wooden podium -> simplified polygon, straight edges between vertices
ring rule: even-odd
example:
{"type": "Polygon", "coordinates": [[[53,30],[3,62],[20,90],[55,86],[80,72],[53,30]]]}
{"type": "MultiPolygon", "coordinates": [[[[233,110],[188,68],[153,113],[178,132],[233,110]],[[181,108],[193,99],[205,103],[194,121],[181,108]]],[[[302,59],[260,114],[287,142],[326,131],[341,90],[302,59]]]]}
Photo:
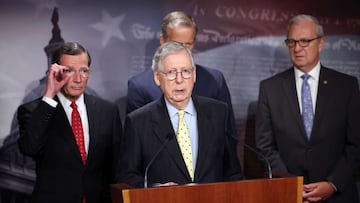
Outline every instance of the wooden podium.
{"type": "Polygon", "coordinates": [[[115,184],[111,185],[112,203],[302,203],[302,194],[303,178],[299,176],[297,177],[292,177],[268,179],[259,179],[230,182],[213,183],[205,184],[184,185],[178,186],[160,187],[136,189],[130,189],[123,184],[115,184]]]}

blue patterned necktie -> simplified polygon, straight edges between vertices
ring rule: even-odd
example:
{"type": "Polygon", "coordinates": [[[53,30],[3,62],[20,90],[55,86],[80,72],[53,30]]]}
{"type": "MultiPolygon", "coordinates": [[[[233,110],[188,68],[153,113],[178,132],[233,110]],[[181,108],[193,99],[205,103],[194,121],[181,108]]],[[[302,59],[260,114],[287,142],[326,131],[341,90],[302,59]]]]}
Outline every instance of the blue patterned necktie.
{"type": "Polygon", "coordinates": [[[310,139],[313,123],[313,108],[311,94],[310,86],[309,85],[308,80],[311,76],[307,74],[305,74],[300,77],[303,79],[303,82],[301,90],[301,94],[302,110],[302,118],[304,123],[305,129],[308,139],[310,139]]]}

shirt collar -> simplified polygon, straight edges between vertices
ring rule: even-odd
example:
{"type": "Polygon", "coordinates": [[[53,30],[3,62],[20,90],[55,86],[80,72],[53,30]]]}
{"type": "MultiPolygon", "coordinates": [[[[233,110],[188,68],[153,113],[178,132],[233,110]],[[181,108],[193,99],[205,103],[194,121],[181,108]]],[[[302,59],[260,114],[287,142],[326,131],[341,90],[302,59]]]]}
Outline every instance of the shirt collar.
{"type": "MultiPolygon", "coordinates": [[[[312,78],[316,80],[320,79],[319,78],[320,70],[321,65],[320,67],[320,60],[313,69],[310,72],[306,73],[312,77],[310,78],[312,78]]],[[[305,74],[305,73],[298,69],[299,68],[294,67],[295,77],[297,78],[301,78],[302,75],[305,74]]]]}
{"type": "MultiPolygon", "coordinates": [[[[59,99],[61,104],[64,106],[69,107],[71,103],[71,101],[64,96],[63,93],[59,92],[57,95],[59,99]]],[[[84,96],[82,93],[77,100],[75,102],[78,107],[79,108],[83,108],[81,107],[85,106],[84,100],[84,96]]]]}
{"type": "MultiPolygon", "coordinates": [[[[171,104],[170,103],[165,97],[164,97],[166,105],[167,108],[169,113],[170,117],[172,117],[176,115],[177,117],[178,110],[180,109],[178,109],[171,104]]],[[[192,97],[189,101],[188,105],[185,107],[184,111],[192,116],[195,115],[195,107],[192,99],[192,97]]]]}

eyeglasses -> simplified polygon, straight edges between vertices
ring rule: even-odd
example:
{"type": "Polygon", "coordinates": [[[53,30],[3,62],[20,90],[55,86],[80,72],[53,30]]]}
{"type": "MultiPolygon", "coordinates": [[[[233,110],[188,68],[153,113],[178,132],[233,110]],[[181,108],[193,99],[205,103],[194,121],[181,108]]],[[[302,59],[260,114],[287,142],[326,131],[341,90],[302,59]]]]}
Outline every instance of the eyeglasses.
{"type": "Polygon", "coordinates": [[[181,44],[185,47],[189,49],[191,49],[192,45],[193,46],[195,42],[194,41],[190,42],[183,42],[175,41],[181,44]]]}
{"type": "Polygon", "coordinates": [[[186,68],[188,69],[183,69],[183,70],[178,72],[175,70],[170,70],[166,72],[160,71],[159,72],[163,73],[167,79],[171,81],[172,80],[176,79],[178,73],[181,73],[181,75],[184,79],[188,79],[192,77],[193,68],[186,68]]]}
{"type": "Polygon", "coordinates": [[[183,46],[189,49],[194,45],[194,42],[189,42],[185,43],[182,43],[183,46]]]}
{"type": "Polygon", "coordinates": [[[78,72],[79,73],[81,77],[86,78],[88,78],[90,73],[90,69],[88,68],[81,68],[78,70],[76,70],[72,68],[67,68],[69,69],[64,69],[63,72],[65,75],[71,76],[74,75],[75,72],[78,72]]]}
{"type": "Polygon", "coordinates": [[[287,46],[291,48],[296,46],[296,42],[297,43],[302,47],[306,47],[309,46],[310,42],[312,42],[314,40],[321,38],[321,36],[318,36],[318,37],[311,39],[302,39],[298,40],[292,39],[286,39],[285,42],[287,46]]]}

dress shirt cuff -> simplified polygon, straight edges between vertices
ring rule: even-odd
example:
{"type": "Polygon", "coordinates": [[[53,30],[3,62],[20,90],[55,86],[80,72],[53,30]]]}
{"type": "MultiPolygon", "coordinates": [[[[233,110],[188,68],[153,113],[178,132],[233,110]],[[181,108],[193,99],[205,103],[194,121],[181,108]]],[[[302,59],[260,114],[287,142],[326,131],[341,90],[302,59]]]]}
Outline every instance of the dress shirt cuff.
{"type": "Polygon", "coordinates": [[[332,182],[328,181],[328,182],[334,189],[336,193],[338,191],[337,188],[332,182]]]}
{"type": "Polygon", "coordinates": [[[57,106],[58,102],[53,99],[49,97],[43,96],[42,99],[42,101],[46,102],[46,103],[55,108],[57,106]]]}

